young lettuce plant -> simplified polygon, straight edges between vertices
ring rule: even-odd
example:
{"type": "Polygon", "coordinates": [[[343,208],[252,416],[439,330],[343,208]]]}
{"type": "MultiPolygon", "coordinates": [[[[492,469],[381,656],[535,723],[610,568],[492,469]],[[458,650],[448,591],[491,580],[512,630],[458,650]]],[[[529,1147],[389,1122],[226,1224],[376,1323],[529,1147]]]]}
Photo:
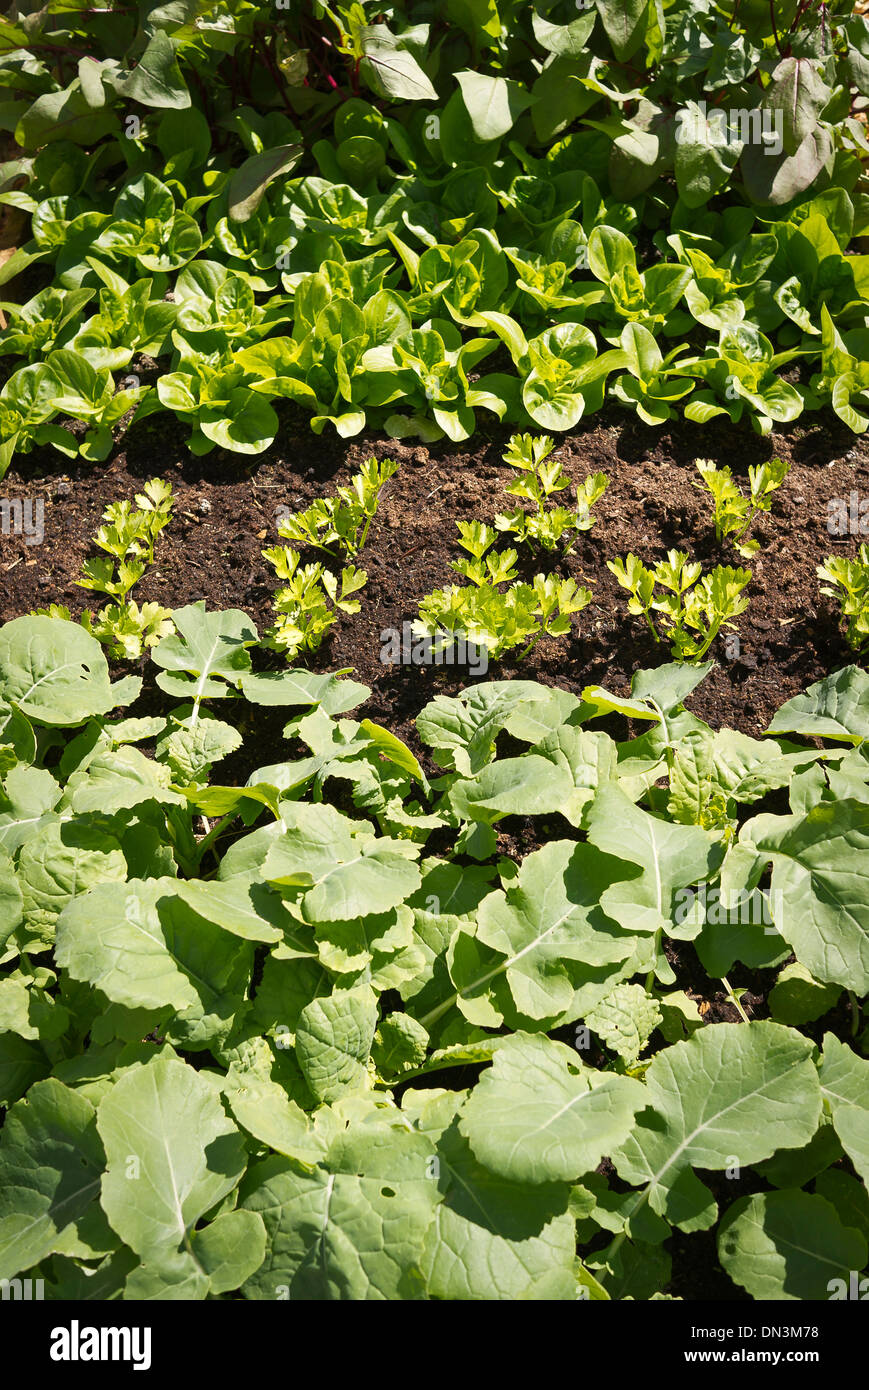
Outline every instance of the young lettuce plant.
{"type": "Polygon", "coordinates": [[[735,328],[720,331],[718,346],[707,344],[703,355],[680,359],[681,371],[706,383],[706,389],[695,390],[685,408],[686,418],[702,424],[717,416],[726,415],[735,423],[740,420],[747,405],[753,407],[752,425],[763,437],[771,433],[773,422],[785,423],[796,419],[803,410],[803,398],[795,386],[780,377],[776,370],[802,354],[802,349],[790,349],[776,353],[770,340],[752,324],[744,321],[735,328]]]}
{"type": "Polygon", "coordinates": [[[77,331],[81,309],[94,295],[93,289],[65,290],[55,286],[48,286],[22,306],[7,301],[0,303],[0,309],[9,315],[8,329],[0,342],[0,354],[19,354],[29,362],[38,361],[53,349],[65,346],[77,331]]]}
{"type": "Polygon", "coordinates": [[[569,481],[558,461],[549,458],[555,443],[549,435],[535,438],[529,434],[512,435],[503,459],[523,475],[507,485],[505,490],[509,495],[531,501],[536,509],[529,513],[520,508],[495,517],[496,530],[514,533],[518,540],[551,551],[559,547],[565,535],[573,535],[562,551],[566,556],[576,543],[579,533],[591,529],[596,519],[590,512],[607,487],[608,479],[604,473],[596,473],[577,485],[575,510],[559,504],[547,512],[545,505],[546,499],[567,488],[569,481]]]}
{"type": "Polygon", "coordinates": [[[630,613],[644,618],[656,642],[665,638],[670,641],[673,658],[679,662],[698,661],[704,656],[722,626],[733,626],[732,619],[744,612],[750,602],[743,592],[751,578],[751,570],[718,566],[704,576],[700,562],[690,562],[688,553],[670,550],[666,559],[650,570],[633,554],[606,563],[619,584],[631,594],[628,606],[630,613]],[[660,614],[664,632],[660,634],[652,616],[652,612],[660,614]]]}
{"type": "Polygon", "coordinates": [[[314,547],[336,556],[341,550],[350,559],[363,549],[385,485],[398,469],[398,464],[388,458],[380,462],[372,457],[364,462],[348,486],[339,486],[336,497],[317,500],[302,512],[292,514],[281,521],[277,532],[282,538],[298,545],[314,547]]]}
{"type": "Polygon", "coordinates": [[[672,403],[689,394],[693,390],[694,382],[680,373],[682,359],[676,360],[686,344],[679,344],[664,356],[651,332],[640,324],[627,323],[622,331],[620,341],[626,360],[627,371],[616,378],[611,388],[612,395],[635,412],[645,424],[657,426],[673,417],[672,403]]]}
{"type": "Polygon", "coordinates": [[[429,594],[419,602],[419,618],[414,624],[415,633],[431,636],[446,645],[460,637],[473,647],[484,647],[495,660],[511,649],[525,644],[517,659],[523,660],[543,635],[560,636],[570,632],[572,614],[582,611],[592,600],[591,590],[578,587],[574,579],[537,573],[530,585],[516,580],[516,550],[488,554],[497,537],[494,529],[478,522],[458,523],[461,545],[470,555],[452,563],[455,570],[471,581],[468,586],[449,586],[429,594]],[[507,583],[505,591],[497,587],[507,583]]]}
{"type": "Polygon", "coordinates": [[[735,547],[743,558],[750,558],[760,548],[757,540],[744,541],[758,513],[771,510],[773,493],[781,486],[791,466],[777,457],[761,465],[749,467],[749,497],[745,496],[733,477],[731,470],[727,465],[719,469],[712,460],[698,459],[695,463],[703,481],[694,487],[708,490],[713,500],[713,516],[717,540],[721,542],[730,535],[735,547]]]}
{"type": "MultiPolygon", "coordinates": [[[[159,478],[146,483],[142,494],[136,494],[134,507],[126,500],[110,504],[103,513],[103,523],[93,541],[109,558],[98,557],[86,560],[82,567],[82,577],[75,582],[81,587],[101,593],[115,600],[95,614],[87,611],[81,617],[81,625],[107,647],[111,655],[120,659],[136,660],[174,630],[170,610],[154,602],[146,602],[141,607],[129,597],[130,591],[154,562],[155,543],[172,518],[173,494],[170,484],[159,478]]],[[[69,609],[53,604],[49,609],[35,611],[70,619],[69,609]]]]}
{"type": "MultiPolygon", "coordinates": [[[[605,226],[596,226],[590,234],[588,244],[588,263],[592,274],[606,286],[608,302],[600,305],[622,320],[641,324],[653,332],[663,326],[675,309],[692,279],[692,272],[689,267],[668,263],[658,263],[643,271],[638,270],[636,250],[629,237],[616,228],[605,226]]],[[[614,337],[608,337],[608,341],[619,342],[620,326],[614,337]]]]}
{"type": "Polygon", "coordinates": [[[264,645],[283,654],[291,661],[300,651],[316,651],[327,633],[337,620],[339,612],[352,613],[359,611],[360,602],[350,596],[363,588],[367,580],[366,572],[351,565],[343,568],[339,579],[319,562],[301,566],[299,552],[289,547],[273,547],[262,551],[262,555],[274,568],[278,578],[287,582],[275,593],[274,606],[276,621],[268,631],[264,645]]]}
{"type": "Polygon", "coordinates": [[[860,544],[856,559],[833,556],[828,557],[823,565],[817,568],[818,578],[828,581],[828,586],[821,586],[821,592],[838,600],[842,615],[847,621],[846,639],[850,647],[858,653],[863,655],[869,648],[869,542],[860,544]]]}

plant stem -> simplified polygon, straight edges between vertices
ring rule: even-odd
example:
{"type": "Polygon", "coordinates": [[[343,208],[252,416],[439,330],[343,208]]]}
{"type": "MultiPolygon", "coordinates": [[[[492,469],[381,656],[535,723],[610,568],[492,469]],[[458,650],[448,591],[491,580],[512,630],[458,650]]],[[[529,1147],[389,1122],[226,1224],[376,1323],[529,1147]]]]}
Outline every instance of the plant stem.
{"type": "Polygon", "coordinates": [[[730,999],[730,1000],[745,1023],[750,1023],[750,1020],[725,975],[721,978],[730,999]]]}
{"type": "Polygon", "coordinates": [[[769,0],[769,9],[773,38],[778,52],[780,56],[784,56],[777,27],[775,15],[775,0],[769,0]]]}
{"type": "Polygon", "coordinates": [[[854,991],[849,990],[848,995],[851,1011],[850,1034],[852,1037],[856,1037],[861,1020],[861,1014],[859,1002],[854,991]]]}
{"type": "Polygon", "coordinates": [[[226,828],[227,822],[232,817],[224,816],[215,823],[207,834],[200,839],[197,843],[197,850],[196,857],[198,866],[205,854],[213,845],[226,828]]]}

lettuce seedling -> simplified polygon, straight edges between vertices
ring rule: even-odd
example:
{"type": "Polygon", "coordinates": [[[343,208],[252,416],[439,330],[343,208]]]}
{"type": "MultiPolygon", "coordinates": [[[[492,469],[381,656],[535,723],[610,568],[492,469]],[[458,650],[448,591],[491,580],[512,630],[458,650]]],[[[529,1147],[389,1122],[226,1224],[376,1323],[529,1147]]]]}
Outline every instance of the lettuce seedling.
{"type": "Polygon", "coordinates": [[[20,354],[30,362],[39,360],[52,349],[65,346],[76,332],[80,312],[95,292],[91,289],[66,290],[50,285],[21,306],[8,302],[0,303],[0,309],[10,315],[9,329],[0,341],[0,354],[20,354]]]}
{"type": "Polygon", "coordinates": [[[339,487],[334,498],[318,499],[302,512],[292,514],[281,521],[277,531],[282,538],[303,546],[307,545],[335,555],[342,551],[349,557],[356,556],[365,545],[372,520],[376,514],[381,493],[386,483],[397,471],[399,465],[389,458],[379,462],[373,456],[364,463],[348,485],[339,487]]]}
{"type": "Polygon", "coordinates": [[[749,600],[742,593],[751,578],[751,571],[719,566],[704,576],[700,562],[690,562],[688,553],[670,550],[666,559],[650,570],[633,554],[606,563],[619,584],[631,594],[628,606],[630,613],[644,618],[656,642],[669,639],[673,658],[678,662],[697,661],[703,657],[722,626],[733,626],[731,620],[746,610],[749,600]],[[660,633],[651,615],[660,613],[664,631],[660,633]]]}
{"type": "Polygon", "coordinates": [[[847,620],[846,641],[855,651],[862,654],[869,649],[869,542],[860,544],[856,559],[832,556],[826,559],[824,565],[817,568],[818,578],[829,581],[829,587],[821,586],[821,592],[838,600],[843,617],[847,620]]]}
{"type": "Polygon", "coordinates": [[[80,326],[70,346],[95,368],[115,370],[125,368],[137,353],[157,358],[169,349],[171,331],[177,316],[177,304],[155,297],[157,283],[148,276],[129,284],[120,276],[112,273],[111,285],[99,291],[99,311],[80,326]]]}
{"type": "Polygon", "coordinates": [[[618,229],[604,225],[593,228],[588,241],[588,263],[592,274],[605,285],[608,292],[608,308],[622,320],[639,323],[653,331],[663,325],[675,308],[692,279],[690,267],[661,262],[644,271],[638,270],[636,249],[630,239],[618,229]]]}
{"type": "Polygon", "coordinates": [[[757,540],[743,541],[757,515],[770,510],[773,494],[781,485],[790,470],[790,464],[777,457],[758,466],[748,466],[750,491],[747,498],[734,479],[729,466],[718,468],[712,460],[696,459],[696,466],[703,480],[693,486],[710,491],[713,501],[713,516],[717,539],[720,543],[728,536],[732,536],[734,546],[744,558],[749,558],[760,548],[757,540]]]}
{"type": "Polygon", "coordinates": [[[277,619],[268,632],[264,645],[281,652],[291,661],[302,650],[314,651],[320,646],[326,634],[336,621],[339,612],[352,613],[359,611],[360,602],[350,596],[363,588],[367,581],[366,572],[351,565],[344,567],[339,579],[319,562],[301,566],[299,552],[289,547],[273,547],[262,551],[262,555],[274,568],[278,578],[286,581],[286,585],[276,592],[274,602],[277,619]]]}
{"type": "Polygon", "coordinates": [[[803,398],[795,386],[780,377],[776,370],[802,354],[802,349],[791,349],[776,353],[770,340],[752,324],[744,321],[735,328],[720,331],[718,346],[707,344],[703,355],[680,359],[680,370],[706,384],[708,389],[695,390],[685,409],[686,418],[702,424],[717,416],[726,415],[735,423],[740,420],[747,404],[754,408],[753,427],[763,436],[770,434],[774,422],[785,423],[796,419],[803,410],[803,398]]]}
{"type": "Polygon", "coordinates": [[[600,499],[608,484],[607,475],[598,472],[576,486],[576,510],[560,505],[547,512],[545,505],[546,499],[567,488],[570,482],[558,461],[548,458],[554,447],[553,439],[547,435],[535,439],[529,434],[517,434],[512,436],[503,455],[504,461],[522,472],[522,476],[506,486],[507,494],[533,502],[536,511],[529,513],[520,508],[495,517],[495,527],[500,531],[514,533],[519,541],[551,551],[559,547],[565,535],[573,535],[562,551],[566,555],[576,543],[579,533],[591,529],[596,519],[591,513],[592,506],[600,499]]]}
{"type": "Polygon", "coordinates": [[[620,336],[621,347],[625,355],[627,371],[616,378],[611,389],[614,396],[624,404],[633,409],[644,423],[655,426],[661,424],[673,417],[672,403],[690,394],[694,384],[691,379],[680,374],[681,360],[676,360],[686,344],[679,344],[663,356],[652,332],[639,324],[627,322],[620,336]]]}

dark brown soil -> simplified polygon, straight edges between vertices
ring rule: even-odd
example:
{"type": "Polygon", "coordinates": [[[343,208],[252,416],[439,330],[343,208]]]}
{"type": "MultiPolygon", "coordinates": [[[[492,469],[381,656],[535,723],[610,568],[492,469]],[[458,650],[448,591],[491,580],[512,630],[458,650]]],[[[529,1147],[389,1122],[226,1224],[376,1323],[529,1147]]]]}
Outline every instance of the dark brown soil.
{"type": "MultiPolygon", "coordinates": [[[[159,474],[171,480],[177,496],[176,519],[160,542],[157,567],[139,585],[135,596],[173,607],[204,598],[209,608],[241,607],[265,630],[276,580],[259,551],[277,540],[275,512],[281,504],[294,510],[346,480],[367,455],[392,456],[402,464],[386,491],[360,562],[369,574],[360,613],[342,618],[320,651],[298,663],[320,670],[350,667],[373,691],[365,713],[415,744],[412,718],[437,691],[452,693],[470,682],[466,669],[383,665],[381,632],[415,618],[420,597],[457,579],[449,565],[457,556],[455,520],[488,519],[511,503],[502,489],[513,473],[500,459],[509,431],[477,435],[466,445],[408,446],[373,435],[343,442],[332,433],[314,437],[304,419],[290,410],[274,446],[256,459],[218,451],[201,460],[187,453],[184,427],[158,415],[131,430],[105,465],[72,465],[56,453],[20,458],[0,486],[0,497],[41,496],[45,503],[45,541],[30,548],[20,536],[0,537],[0,621],[53,601],[63,602],[77,615],[94,597],[74,584],[107,501],[132,496],[147,478],[159,474]]],[[[625,692],[632,672],[670,659],[667,645],[655,643],[641,619],[632,618],[605,561],[633,550],[648,564],[676,546],[709,565],[742,563],[732,546],[715,541],[710,498],[694,486],[696,456],[727,464],[744,480],[748,466],[778,453],[793,465],[768,514],[754,524],[762,548],[754,560],[750,609],[738,620],[739,654],[730,657],[723,635],[712,645],[717,667],[691,698],[691,708],[711,724],[760,734],[779,705],[813,681],[854,659],[843,639],[833,602],[820,594],[815,568],[830,552],[855,553],[859,536],[832,537],[826,529],[831,498],[869,494],[869,448],[832,418],[766,440],[734,426],[678,424],[655,431],[624,415],[599,415],[557,442],[565,470],[574,481],[602,469],[610,484],[596,510],[600,521],[556,568],[593,588],[594,602],[576,618],[571,639],[545,639],[521,665],[509,657],[490,667],[488,678],[522,676],[578,691],[592,682],[625,692]]],[[[544,554],[529,569],[553,567],[544,554]]]]}

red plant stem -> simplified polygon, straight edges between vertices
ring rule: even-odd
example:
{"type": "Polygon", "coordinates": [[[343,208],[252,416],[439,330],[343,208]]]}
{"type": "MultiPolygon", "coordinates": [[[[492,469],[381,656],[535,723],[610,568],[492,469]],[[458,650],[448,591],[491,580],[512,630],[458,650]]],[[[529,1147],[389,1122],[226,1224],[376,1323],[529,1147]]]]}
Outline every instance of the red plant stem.
{"type": "Polygon", "coordinates": [[[775,18],[775,0],[769,0],[769,10],[774,40],[777,49],[780,56],[783,56],[783,52],[775,18]]]}

